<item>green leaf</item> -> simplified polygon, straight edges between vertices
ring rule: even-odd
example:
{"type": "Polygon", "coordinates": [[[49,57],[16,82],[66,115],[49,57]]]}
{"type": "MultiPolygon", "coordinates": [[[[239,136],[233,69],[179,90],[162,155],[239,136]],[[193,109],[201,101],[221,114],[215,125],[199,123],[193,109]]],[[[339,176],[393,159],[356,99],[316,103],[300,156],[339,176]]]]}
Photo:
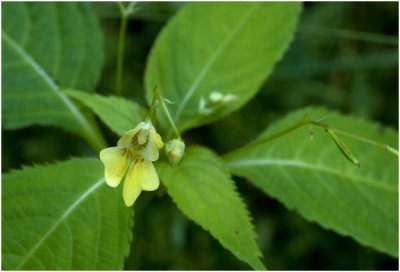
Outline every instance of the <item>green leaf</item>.
{"type": "Polygon", "coordinates": [[[124,132],[135,127],[140,121],[144,120],[145,116],[144,112],[137,103],[119,97],[111,96],[106,97],[104,96],[87,94],[82,92],[70,89],[65,89],[64,92],[69,96],[75,99],[91,109],[109,128],[119,135],[123,135],[124,132]]]}
{"type": "Polygon", "coordinates": [[[226,164],[233,174],[247,178],[268,194],[284,203],[290,209],[294,209],[310,221],[316,221],[325,228],[332,229],[343,235],[349,235],[362,244],[371,246],[378,250],[398,257],[398,157],[382,149],[338,132],[343,131],[357,136],[384,143],[397,148],[398,134],[390,128],[385,128],[379,124],[347,116],[320,108],[307,108],[290,114],[262,133],[259,142],[237,150],[225,156],[226,164]],[[324,122],[333,128],[360,163],[360,167],[353,166],[343,155],[329,135],[322,129],[315,127],[314,141],[309,138],[309,126],[302,127],[278,138],[268,141],[263,139],[287,128],[302,120],[305,113],[314,120],[326,117],[324,122]]]}
{"type": "Polygon", "coordinates": [[[154,86],[158,86],[165,97],[176,103],[170,109],[174,120],[181,131],[214,121],[227,115],[245,104],[248,100],[252,98],[272,71],[274,65],[282,56],[292,38],[301,8],[301,3],[273,3],[254,2],[250,3],[189,3],[171,20],[158,37],[149,57],[145,74],[145,81],[148,102],[150,103],[154,86]],[[213,107],[211,101],[205,105],[208,110],[199,111],[202,99],[207,100],[211,92],[218,92],[225,95],[233,95],[237,98],[213,107]]]}
{"type": "Polygon", "coordinates": [[[201,147],[192,147],[187,149],[186,154],[182,161],[174,168],[167,163],[158,164],[158,172],[164,185],[166,186],[169,193],[173,200],[186,216],[201,226],[212,234],[222,245],[233,253],[238,258],[246,262],[254,269],[265,269],[259,258],[262,256],[256,242],[256,234],[250,218],[249,213],[243,201],[237,193],[235,185],[223,167],[222,161],[213,153],[206,149],[201,147]]]}
{"type": "Polygon", "coordinates": [[[46,166],[29,167],[3,175],[2,192],[2,268],[8,270],[115,270],[123,268],[123,261],[129,251],[129,243],[132,239],[132,210],[127,208],[123,203],[120,190],[108,187],[104,181],[104,171],[101,162],[96,159],[73,159],[68,161],[46,166]]]}
{"type": "Polygon", "coordinates": [[[92,90],[99,76],[103,59],[102,46],[102,38],[96,18],[87,3],[80,3],[64,2],[54,3],[32,2],[28,3],[20,2],[10,2],[2,4],[2,57],[3,98],[2,105],[3,126],[8,129],[16,129],[35,124],[54,125],[67,129],[78,134],[95,135],[96,131],[91,123],[73,103],[61,92],[60,87],[72,87],[84,90],[92,90]]]}

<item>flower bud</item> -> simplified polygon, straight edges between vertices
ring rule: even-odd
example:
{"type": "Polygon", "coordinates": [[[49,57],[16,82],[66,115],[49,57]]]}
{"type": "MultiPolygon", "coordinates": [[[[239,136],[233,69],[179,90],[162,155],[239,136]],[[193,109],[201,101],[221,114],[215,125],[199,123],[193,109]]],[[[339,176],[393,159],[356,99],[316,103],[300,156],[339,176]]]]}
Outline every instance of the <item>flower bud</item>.
{"type": "Polygon", "coordinates": [[[209,101],[213,104],[219,104],[222,100],[223,102],[224,96],[222,93],[214,91],[215,92],[211,92],[208,97],[209,101]]]}
{"type": "Polygon", "coordinates": [[[172,166],[176,166],[183,157],[184,155],[185,147],[185,143],[180,139],[174,139],[166,143],[166,145],[165,149],[170,162],[172,166]]]}
{"type": "Polygon", "coordinates": [[[224,94],[220,92],[216,91],[213,91],[206,96],[204,96],[200,97],[198,107],[198,111],[200,115],[207,116],[212,114],[228,104],[233,101],[237,99],[237,96],[230,93],[224,94]]]}
{"type": "Polygon", "coordinates": [[[236,99],[237,97],[238,96],[229,93],[225,94],[221,93],[217,91],[212,91],[208,96],[208,102],[212,105],[220,105],[228,103],[236,99]]]}
{"type": "Polygon", "coordinates": [[[222,102],[224,103],[228,103],[232,101],[237,99],[237,96],[232,94],[227,94],[223,96],[222,102]]]}

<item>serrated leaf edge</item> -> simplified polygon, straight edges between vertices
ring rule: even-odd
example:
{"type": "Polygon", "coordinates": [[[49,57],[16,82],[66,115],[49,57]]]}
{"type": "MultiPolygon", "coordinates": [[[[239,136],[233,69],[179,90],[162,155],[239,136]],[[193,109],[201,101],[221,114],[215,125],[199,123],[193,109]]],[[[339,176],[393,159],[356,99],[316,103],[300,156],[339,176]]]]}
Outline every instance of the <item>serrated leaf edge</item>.
{"type": "MultiPolygon", "coordinates": [[[[219,162],[224,174],[226,178],[230,180],[232,185],[234,195],[240,200],[243,205],[246,217],[249,220],[253,234],[254,239],[258,249],[256,253],[256,256],[261,264],[264,265],[261,259],[263,255],[257,243],[258,237],[254,224],[254,219],[253,219],[249,210],[244,200],[241,196],[237,189],[237,187],[234,181],[224,165],[223,161],[216,153],[209,149],[199,145],[194,145],[190,147],[193,149],[201,149],[213,154],[213,157],[219,162]]],[[[214,232],[204,226],[194,219],[182,209],[173,196],[170,194],[168,186],[164,186],[167,188],[168,194],[176,205],[188,219],[192,221],[206,231],[211,234],[211,236],[215,239],[226,249],[239,259],[250,265],[252,268],[257,269],[251,265],[245,260],[235,254],[228,248],[215,236],[214,232]]]]}

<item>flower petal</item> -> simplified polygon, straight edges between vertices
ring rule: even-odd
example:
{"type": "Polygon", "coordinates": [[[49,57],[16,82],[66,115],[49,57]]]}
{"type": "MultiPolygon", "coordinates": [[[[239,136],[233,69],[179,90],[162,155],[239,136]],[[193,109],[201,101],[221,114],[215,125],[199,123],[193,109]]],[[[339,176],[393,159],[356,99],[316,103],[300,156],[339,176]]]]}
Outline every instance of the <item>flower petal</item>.
{"type": "Polygon", "coordinates": [[[159,151],[157,146],[155,142],[150,139],[152,138],[150,138],[145,147],[141,152],[145,160],[153,161],[157,161],[159,157],[159,151]]]}
{"type": "Polygon", "coordinates": [[[142,190],[139,185],[137,179],[135,172],[135,166],[137,165],[132,165],[134,166],[131,166],[125,179],[123,190],[123,198],[126,206],[132,206],[140,194],[142,190]]]}
{"type": "Polygon", "coordinates": [[[162,148],[164,144],[161,137],[156,131],[153,126],[150,130],[150,137],[156,144],[159,149],[161,149],[162,148]]]}
{"type": "Polygon", "coordinates": [[[112,147],[104,149],[100,152],[100,158],[103,163],[105,167],[105,178],[106,182],[109,186],[114,187],[118,186],[128,167],[128,159],[126,155],[123,155],[125,151],[116,147],[112,147]]]}
{"type": "Polygon", "coordinates": [[[133,137],[138,131],[148,126],[147,123],[143,122],[140,122],[136,127],[132,129],[127,131],[119,140],[117,144],[118,147],[121,148],[129,148],[130,145],[133,137]]]}
{"type": "Polygon", "coordinates": [[[150,161],[144,160],[144,161],[135,165],[137,174],[138,182],[142,190],[148,191],[152,191],[158,189],[160,183],[159,178],[155,169],[152,162],[150,161]]]}
{"type": "Polygon", "coordinates": [[[145,147],[141,152],[143,154],[144,158],[150,161],[157,161],[159,157],[159,148],[161,148],[164,144],[162,141],[161,136],[155,131],[154,127],[151,127],[150,130],[148,141],[145,147]]]}
{"type": "Polygon", "coordinates": [[[148,137],[149,131],[146,129],[142,129],[138,134],[138,143],[139,145],[143,145],[148,141],[148,137]]]}
{"type": "Polygon", "coordinates": [[[157,174],[152,162],[151,161],[143,160],[142,162],[138,162],[131,166],[125,179],[124,188],[123,192],[125,203],[133,203],[135,201],[141,190],[152,191],[158,189],[160,182],[157,174]]]}

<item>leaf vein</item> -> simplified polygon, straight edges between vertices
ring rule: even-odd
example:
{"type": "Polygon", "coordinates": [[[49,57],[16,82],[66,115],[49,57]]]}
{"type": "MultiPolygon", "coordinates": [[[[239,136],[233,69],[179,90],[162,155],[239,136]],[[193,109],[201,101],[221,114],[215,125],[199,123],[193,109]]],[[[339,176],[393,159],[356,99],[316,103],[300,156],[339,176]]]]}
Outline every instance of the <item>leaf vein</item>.
{"type": "Polygon", "coordinates": [[[97,189],[103,184],[104,184],[104,178],[99,179],[101,180],[96,181],[96,183],[90,187],[81,195],[73,202],[71,204],[68,208],[54,223],[49,229],[35,245],[30,250],[21,262],[19,266],[18,266],[16,270],[21,270],[23,266],[33,255],[39,248],[43,243],[60,225],[78,206],[81,203],[92,193],[97,189]]]}
{"type": "Polygon", "coordinates": [[[16,41],[5,32],[3,30],[2,37],[21,57],[27,61],[27,62],[38,75],[47,83],[50,88],[56,95],[66,106],[70,111],[76,118],[83,128],[91,135],[95,135],[95,133],[86,119],[79,110],[72,102],[59,88],[52,79],[46,72],[16,41]]]}
{"type": "Polygon", "coordinates": [[[232,31],[221,44],[203,68],[192,84],[187,92],[178,108],[174,118],[177,124],[183,110],[186,106],[189,100],[193,95],[197,89],[199,85],[223,51],[228,45],[228,44],[232,42],[235,36],[241,29],[245,24],[249,17],[254,13],[256,9],[259,5],[258,2],[253,8],[249,10],[237,24],[232,31]]]}
{"type": "Polygon", "coordinates": [[[248,160],[232,161],[227,163],[227,166],[231,169],[247,167],[252,166],[264,166],[268,165],[289,166],[309,169],[313,170],[327,173],[342,177],[350,181],[355,182],[363,183],[367,185],[375,187],[382,190],[386,190],[392,193],[398,194],[398,190],[385,184],[383,184],[375,180],[371,179],[361,178],[334,170],[327,167],[313,164],[309,163],[292,160],[270,159],[251,159],[253,160],[248,160]]]}

